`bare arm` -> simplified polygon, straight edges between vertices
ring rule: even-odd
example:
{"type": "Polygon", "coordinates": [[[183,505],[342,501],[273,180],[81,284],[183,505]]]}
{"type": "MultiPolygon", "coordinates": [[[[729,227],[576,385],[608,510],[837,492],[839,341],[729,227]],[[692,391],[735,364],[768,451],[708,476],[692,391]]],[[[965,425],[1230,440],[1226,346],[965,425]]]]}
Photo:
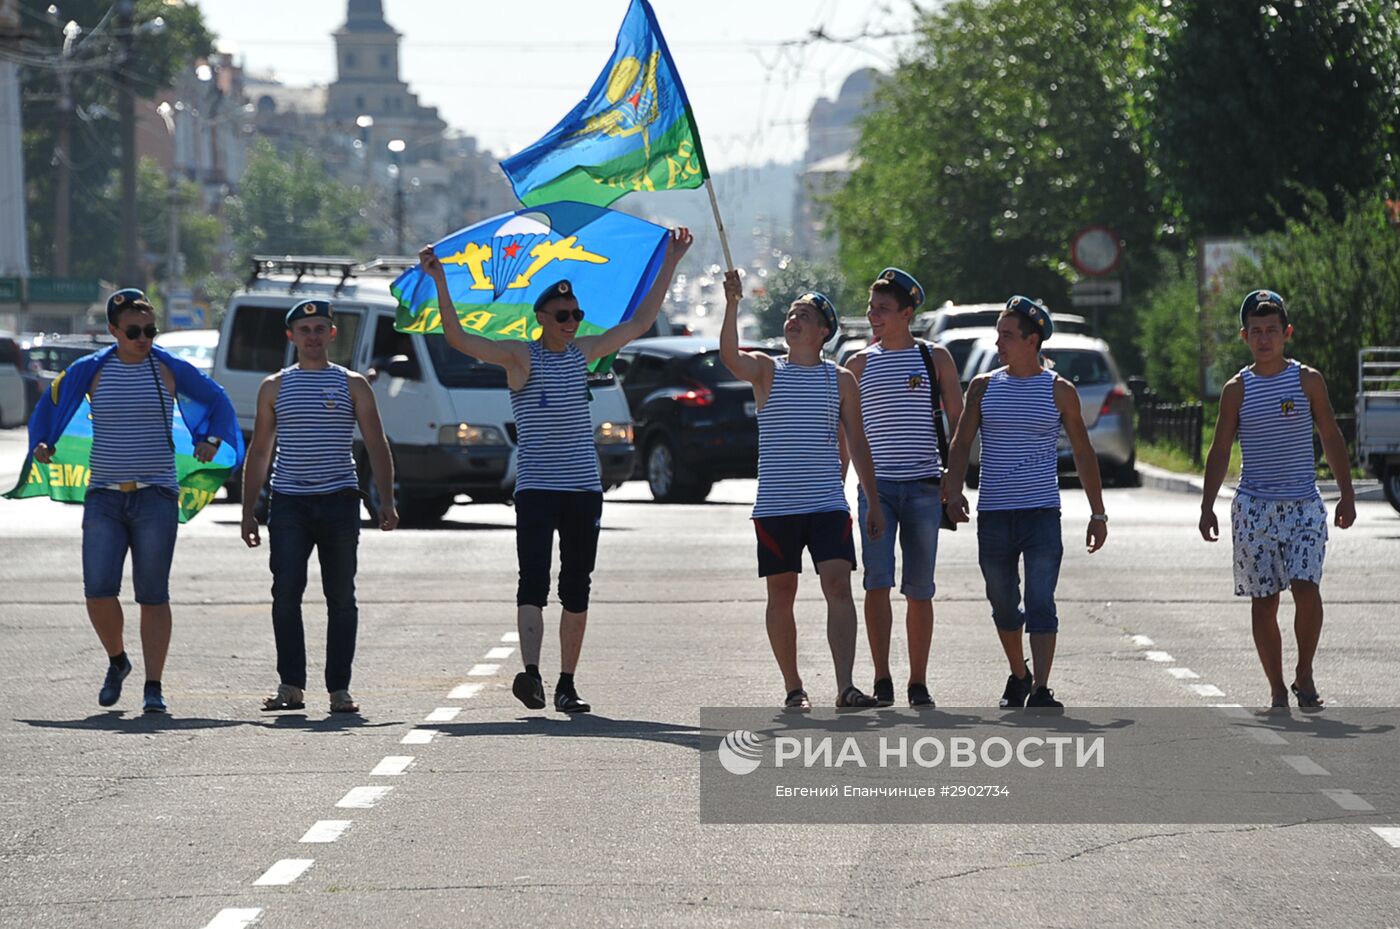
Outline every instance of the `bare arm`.
{"type": "Polygon", "coordinates": [[[883,507],[877,504],[879,500],[873,460],[864,433],[860,407],[859,388],[855,376],[848,369],[838,368],[838,379],[841,421],[851,461],[867,501],[871,504],[867,508],[867,528],[872,539],[880,537],[884,531],[883,507]]]}
{"type": "Polygon", "coordinates": [[[988,375],[980,375],[972,381],[968,388],[966,404],[957,424],[949,451],[949,460],[941,485],[941,496],[950,518],[955,522],[966,522],[970,520],[968,504],[963,491],[970,455],[971,445],[980,427],[980,404],[987,387],[988,375]]]}
{"type": "Polygon", "coordinates": [[[1301,372],[1301,380],[1304,391],[1308,397],[1327,463],[1337,481],[1340,495],[1334,516],[1334,524],[1341,529],[1349,528],[1355,521],[1355,500],[1350,471],[1350,460],[1343,437],[1337,423],[1324,377],[1314,369],[1304,366],[1301,372]]]}
{"type": "MultiPolygon", "coordinates": [[[[1077,474],[1091,506],[1091,514],[1106,514],[1103,501],[1101,477],[1097,459],[1083,417],[1081,401],[1077,391],[1072,383],[1062,377],[1056,376],[1054,387],[1054,400],[1060,412],[1062,422],[1071,444],[1077,474]]],[[[1086,546],[1091,553],[1100,549],[1106,541],[1107,531],[1107,521],[1090,518],[1086,533],[1086,546]]]]}
{"type": "Polygon", "coordinates": [[[276,438],[276,421],[275,404],[280,382],[280,374],[274,374],[263,380],[258,392],[253,436],[246,453],[243,465],[243,482],[241,536],[249,548],[257,547],[260,543],[258,524],[254,512],[263,487],[266,482],[276,438]]]}
{"type": "Polygon", "coordinates": [[[424,271],[435,283],[444,337],[450,346],[459,352],[506,369],[512,383],[518,379],[521,385],[528,379],[530,362],[528,345],[518,340],[497,340],[466,332],[462,326],[450,294],[442,264],[429,245],[419,251],[420,263],[424,271]]]}
{"type": "Polygon", "coordinates": [[[1244,391],[1242,382],[1237,375],[1225,385],[1221,393],[1217,422],[1213,439],[1206,460],[1202,494],[1201,515],[1198,528],[1205,541],[1216,541],[1218,537],[1218,524],[1213,508],[1228,467],[1230,451],[1236,438],[1244,391]]]}
{"type": "Polygon", "coordinates": [[[365,444],[380,502],[378,517],[381,530],[390,531],[397,527],[398,517],[394,503],[393,485],[394,480],[392,455],[384,431],[373,392],[367,380],[360,374],[351,372],[348,376],[349,388],[354,405],[356,420],[365,444]]]}
{"type": "Polygon", "coordinates": [[[667,252],[663,264],[649,292],[631,319],[595,336],[578,337],[575,341],[588,362],[612,354],[631,341],[645,334],[656,320],[679,263],[693,243],[693,236],[686,227],[678,227],[670,232],[667,242],[667,252]]]}
{"type": "Polygon", "coordinates": [[[734,376],[754,385],[756,399],[760,406],[765,402],[772,383],[774,363],[768,353],[743,351],[738,348],[739,342],[737,319],[739,302],[742,297],[742,286],[737,270],[726,271],[724,286],[726,304],[720,339],[720,356],[723,363],[734,376]]]}
{"type": "MultiPolygon", "coordinates": [[[[860,381],[868,359],[864,349],[849,359],[845,367],[852,375],[856,383],[858,396],[863,404],[863,397],[859,391],[860,381]]],[[[850,460],[850,451],[843,432],[840,437],[839,448],[841,459],[841,469],[842,479],[844,484],[850,460]]],[[[862,413],[862,426],[863,424],[863,411],[862,413]]]]}

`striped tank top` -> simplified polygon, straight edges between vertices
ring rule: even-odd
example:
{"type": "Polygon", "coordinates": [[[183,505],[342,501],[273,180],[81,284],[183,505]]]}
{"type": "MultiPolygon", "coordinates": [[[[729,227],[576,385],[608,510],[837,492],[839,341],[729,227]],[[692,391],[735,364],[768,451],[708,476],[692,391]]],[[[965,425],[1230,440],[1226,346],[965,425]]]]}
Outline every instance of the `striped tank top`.
{"type": "Polygon", "coordinates": [[[1318,496],[1313,443],[1313,423],[1311,406],[1301,384],[1301,364],[1291,359],[1284,371],[1272,376],[1260,376],[1247,367],[1240,372],[1244,393],[1238,428],[1242,462],[1238,490],[1260,499],[1273,500],[1311,499],[1318,496]]]}
{"type": "Polygon", "coordinates": [[[359,486],[353,452],[356,419],[346,368],[331,363],[326,369],[308,370],[295,366],[281,370],[275,406],[277,429],[277,447],[272,470],[271,487],[275,492],[292,495],[324,494],[359,486]]]}
{"type": "Polygon", "coordinates": [[[171,436],[174,401],[158,372],[159,364],[152,357],[135,364],[123,363],[114,352],[101,369],[97,385],[90,398],[93,437],[90,459],[89,487],[94,489],[135,480],[179,491],[171,436]]]}
{"type": "Polygon", "coordinates": [[[933,418],[933,389],[919,345],[887,352],[878,344],[867,351],[865,365],[860,378],[861,409],[864,430],[873,457],[877,479],[896,481],[908,481],[941,477],[942,470],[933,418]]]}
{"type": "Polygon", "coordinates": [[[597,453],[594,442],[587,383],[587,361],[572,341],[563,352],[548,351],[539,340],[530,343],[530,375],[524,387],[510,395],[518,436],[517,472],[515,490],[602,491],[597,453]]]}
{"type": "Polygon", "coordinates": [[[828,360],[813,366],[793,365],[785,357],[777,359],[769,398],[757,412],[759,435],[758,488],[753,518],[837,511],[849,512],[842,482],[837,432],[841,429],[838,367],[828,360]]]}
{"type": "Polygon", "coordinates": [[[1054,400],[1055,373],[1047,369],[1030,378],[1013,377],[1004,367],[992,373],[980,405],[981,428],[980,481],[977,507],[979,511],[998,511],[1060,507],[1057,471],[1057,443],[1061,428],[1061,416],[1054,400]]]}

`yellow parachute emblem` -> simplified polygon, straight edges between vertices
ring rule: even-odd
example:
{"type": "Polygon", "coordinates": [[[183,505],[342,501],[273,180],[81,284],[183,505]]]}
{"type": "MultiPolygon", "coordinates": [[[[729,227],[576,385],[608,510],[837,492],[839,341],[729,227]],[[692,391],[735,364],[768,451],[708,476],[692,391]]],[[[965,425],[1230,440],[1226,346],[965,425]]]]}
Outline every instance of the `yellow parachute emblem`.
{"type": "Polygon", "coordinates": [[[641,134],[646,158],[650,159],[649,126],[658,119],[660,103],[656,75],[660,51],[653,51],[645,66],[635,57],[625,57],[616,64],[608,78],[606,96],[610,104],[609,108],[589,118],[575,136],[599,133],[618,138],[641,134]]]}

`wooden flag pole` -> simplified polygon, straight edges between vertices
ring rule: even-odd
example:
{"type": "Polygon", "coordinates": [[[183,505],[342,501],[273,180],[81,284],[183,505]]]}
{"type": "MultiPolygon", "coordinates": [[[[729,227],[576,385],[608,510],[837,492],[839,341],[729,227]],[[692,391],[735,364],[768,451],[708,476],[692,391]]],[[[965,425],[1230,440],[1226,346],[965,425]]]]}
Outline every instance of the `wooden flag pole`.
{"type": "Polygon", "coordinates": [[[722,218],[720,212],[715,192],[710,177],[705,177],[705,183],[717,228],[726,268],[732,270],[736,267],[732,259],[722,218]]]}

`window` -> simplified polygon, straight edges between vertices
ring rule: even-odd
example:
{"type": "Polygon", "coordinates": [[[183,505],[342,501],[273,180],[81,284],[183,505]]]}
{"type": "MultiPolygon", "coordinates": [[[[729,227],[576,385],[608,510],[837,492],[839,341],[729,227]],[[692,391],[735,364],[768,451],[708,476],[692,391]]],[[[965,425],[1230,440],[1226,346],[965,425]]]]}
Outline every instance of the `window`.
{"type": "Polygon", "coordinates": [[[1042,353],[1054,364],[1054,370],[1061,376],[1078,386],[1108,383],[1114,381],[1115,377],[1106,358],[1098,352],[1079,350],[1057,350],[1048,346],[1042,353]]]}
{"type": "Polygon", "coordinates": [[[231,370],[258,371],[270,373],[280,370],[284,365],[287,343],[284,323],[286,308],[245,304],[238,307],[231,331],[227,365],[231,370]]]}
{"type": "Polygon", "coordinates": [[[381,53],[379,56],[379,62],[381,70],[386,71],[386,72],[391,70],[391,56],[387,53],[381,53]]]}
{"type": "Polygon", "coordinates": [[[433,336],[426,339],[427,348],[439,381],[446,388],[504,388],[508,386],[505,368],[483,362],[457,351],[447,344],[445,338],[433,336]]]}
{"type": "MultiPolygon", "coordinates": [[[[375,324],[374,339],[370,355],[370,363],[377,368],[383,368],[393,356],[402,355],[407,357],[416,371],[420,370],[413,339],[410,334],[399,332],[394,329],[394,317],[385,315],[379,317],[375,324]]],[[[421,379],[421,374],[411,379],[417,380],[421,379]]]]}
{"type": "Polygon", "coordinates": [[[663,359],[643,354],[639,354],[633,358],[624,378],[624,382],[629,389],[641,389],[660,385],[665,364],[663,359]]]}
{"type": "Polygon", "coordinates": [[[357,55],[353,52],[347,52],[345,56],[345,64],[347,69],[355,69],[357,66],[357,55]]]}

